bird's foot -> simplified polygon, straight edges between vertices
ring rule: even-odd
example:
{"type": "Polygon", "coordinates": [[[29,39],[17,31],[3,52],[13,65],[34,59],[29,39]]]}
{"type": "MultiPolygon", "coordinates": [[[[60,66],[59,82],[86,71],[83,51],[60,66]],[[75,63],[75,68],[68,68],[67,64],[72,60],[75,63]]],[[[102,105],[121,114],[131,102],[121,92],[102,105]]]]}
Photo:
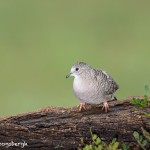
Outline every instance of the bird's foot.
{"type": "Polygon", "coordinates": [[[86,106],[85,108],[86,103],[81,103],[77,106],[79,109],[79,111],[81,111],[83,110],[81,109],[86,110],[86,106]]]}
{"type": "Polygon", "coordinates": [[[104,102],[103,105],[102,110],[105,110],[105,112],[108,112],[109,108],[109,106],[107,102],[104,102]]]}

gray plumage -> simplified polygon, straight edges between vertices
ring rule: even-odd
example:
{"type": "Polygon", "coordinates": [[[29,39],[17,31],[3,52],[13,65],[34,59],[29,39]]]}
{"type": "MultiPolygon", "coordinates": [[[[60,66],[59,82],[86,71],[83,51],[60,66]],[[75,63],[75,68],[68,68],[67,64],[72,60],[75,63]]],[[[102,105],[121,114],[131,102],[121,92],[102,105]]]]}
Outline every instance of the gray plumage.
{"type": "Polygon", "coordinates": [[[75,96],[79,99],[81,103],[98,104],[109,101],[113,99],[114,99],[114,94],[115,92],[119,87],[112,77],[111,77],[104,71],[100,69],[94,69],[90,66],[83,62],[79,62],[72,66],[71,71],[66,77],[73,76],[75,77],[73,83],[73,88],[75,96]]]}

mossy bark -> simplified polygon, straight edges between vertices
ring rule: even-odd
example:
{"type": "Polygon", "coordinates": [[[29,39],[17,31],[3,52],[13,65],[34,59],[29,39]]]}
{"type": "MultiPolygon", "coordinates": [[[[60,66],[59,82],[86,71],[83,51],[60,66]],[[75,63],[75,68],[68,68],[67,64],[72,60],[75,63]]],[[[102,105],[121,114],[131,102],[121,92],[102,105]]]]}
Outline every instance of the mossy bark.
{"type": "MultiPolygon", "coordinates": [[[[84,141],[87,142],[91,141],[90,128],[92,129],[92,132],[96,134],[103,139],[106,143],[111,141],[113,138],[117,138],[120,143],[125,143],[130,146],[131,149],[140,149],[136,141],[133,136],[134,131],[141,133],[141,126],[149,132],[150,132],[150,117],[146,116],[143,112],[150,112],[150,108],[149,106],[143,109],[137,109],[130,104],[129,100],[123,100],[121,101],[116,101],[110,102],[110,111],[107,113],[101,110],[101,105],[100,107],[94,106],[87,106],[87,110],[80,112],[79,113],[76,107],[71,108],[55,107],[49,107],[40,109],[40,110],[29,113],[26,113],[18,115],[0,119],[0,143],[7,143],[12,141],[17,143],[22,142],[26,142],[27,144],[23,149],[29,149],[34,150],[38,149],[49,150],[58,149],[71,150],[81,148],[82,146],[80,138],[84,138],[84,141]]],[[[10,146],[9,149],[21,149],[19,146],[10,146]]],[[[6,146],[0,146],[0,149],[6,149],[6,146]]],[[[150,149],[150,145],[147,145],[147,148],[150,149]]]]}

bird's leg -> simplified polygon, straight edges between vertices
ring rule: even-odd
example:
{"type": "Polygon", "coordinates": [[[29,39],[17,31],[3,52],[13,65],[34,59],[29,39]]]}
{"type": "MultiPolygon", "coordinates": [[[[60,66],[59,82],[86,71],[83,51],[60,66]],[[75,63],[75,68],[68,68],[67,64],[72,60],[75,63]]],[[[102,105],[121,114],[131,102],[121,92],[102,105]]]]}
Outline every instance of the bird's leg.
{"type": "Polygon", "coordinates": [[[105,110],[105,112],[108,112],[109,108],[109,106],[107,102],[104,102],[103,105],[102,110],[105,110]]]}
{"type": "Polygon", "coordinates": [[[86,110],[86,106],[85,108],[86,103],[82,103],[82,102],[77,106],[79,109],[80,112],[82,109],[86,110]]]}

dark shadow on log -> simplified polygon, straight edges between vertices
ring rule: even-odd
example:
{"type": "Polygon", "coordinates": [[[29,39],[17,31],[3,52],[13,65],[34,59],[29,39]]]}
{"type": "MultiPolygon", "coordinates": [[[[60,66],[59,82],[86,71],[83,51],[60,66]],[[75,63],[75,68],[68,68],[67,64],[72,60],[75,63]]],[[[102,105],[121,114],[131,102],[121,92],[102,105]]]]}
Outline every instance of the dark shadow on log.
{"type": "MultiPolygon", "coordinates": [[[[139,149],[138,145],[133,136],[133,132],[136,131],[142,134],[141,127],[144,127],[150,133],[150,117],[146,116],[143,112],[150,112],[150,107],[142,109],[137,109],[130,104],[129,100],[125,100],[121,101],[116,101],[110,102],[110,111],[107,113],[103,112],[100,107],[92,106],[88,106],[87,110],[79,113],[76,107],[71,108],[55,107],[51,107],[43,108],[40,110],[29,113],[26,113],[6,118],[0,118],[0,144],[11,142],[19,143],[20,142],[27,142],[23,149],[36,150],[40,149],[43,150],[47,150],[60,149],[69,150],[78,149],[82,147],[80,138],[84,138],[87,143],[91,141],[90,128],[92,128],[93,133],[97,134],[100,137],[106,142],[110,142],[114,138],[116,137],[120,143],[125,143],[130,146],[131,149],[139,149]]],[[[21,145],[17,146],[10,146],[9,149],[20,149],[21,145]]],[[[0,149],[6,149],[5,145],[0,145],[0,149]]],[[[148,144],[148,150],[150,147],[148,144]]]]}

